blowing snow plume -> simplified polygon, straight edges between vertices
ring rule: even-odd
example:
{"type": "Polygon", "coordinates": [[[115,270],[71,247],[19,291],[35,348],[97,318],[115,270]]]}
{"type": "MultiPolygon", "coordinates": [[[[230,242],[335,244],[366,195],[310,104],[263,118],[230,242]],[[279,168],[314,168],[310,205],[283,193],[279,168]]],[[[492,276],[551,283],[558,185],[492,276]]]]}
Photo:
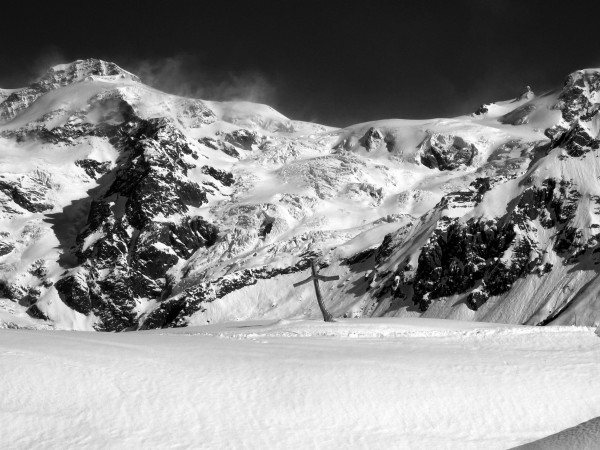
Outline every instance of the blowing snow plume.
{"type": "Polygon", "coordinates": [[[186,97],[220,101],[246,101],[258,103],[275,104],[275,87],[262,73],[255,71],[234,72],[220,69],[208,69],[203,66],[200,58],[189,55],[179,55],[157,59],[148,59],[130,62],[127,66],[132,72],[137,74],[142,80],[146,84],[168,93],[186,97]]]}

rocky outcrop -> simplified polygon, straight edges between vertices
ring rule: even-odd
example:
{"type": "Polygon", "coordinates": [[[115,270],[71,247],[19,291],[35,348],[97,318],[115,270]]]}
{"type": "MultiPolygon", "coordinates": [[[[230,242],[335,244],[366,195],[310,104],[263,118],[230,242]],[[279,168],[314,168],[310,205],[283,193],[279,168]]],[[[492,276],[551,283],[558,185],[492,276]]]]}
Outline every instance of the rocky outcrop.
{"type": "Polygon", "coordinates": [[[545,130],[545,134],[553,141],[559,141],[562,135],[569,133],[570,130],[579,126],[587,127],[586,123],[590,123],[598,114],[600,110],[600,103],[598,100],[598,94],[600,91],[600,72],[592,70],[580,70],[569,75],[565,81],[562,91],[554,108],[561,111],[562,119],[559,123],[545,130]]]}
{"type": "Polygon", "coordinates": [[[268,279],[283,275],[304,271],[310,267],[311,260],[314,255],[306,255],[299,262],[292,266],[284,268],[274,268],[266,266],[254,269],[244,269],[211,281],[200,283],[169,300],[165,302],[148,316],[141,327],[142,329],[186,326],[187,318],[197,312],[202,312],[207,304],[217,300],[232,292],[257,283],[261,279],[268,279]]]}
{"type": "Polygon", "coordinates": [[[203,173],[209,175],[218,181],[225,186],[231,186],[234,182],[234,178],[232,174],[226,171],[221,170],[208,166],[203,166],[202,169],[203,173]]]}
{"type": "Polygon", "coordinates": [[[76,160],[75,164],[83,169],[88,176],[93,179],[96,180],[109,171],[111,166],[111,161],[99,162],[92,159],[76,160]]]}
{"type": "Polygon", "coordinates": [[[370,127],[369,129],[361,139],[360,142],[365,148],[368,152],[372,152],[378,149],[384,142],[384,134],[378,129],[374,127],[370,127]]]}
{"type": "Polygon", "coordinates": [[[529,123],[530,119],[530,115],[537,109],[535,105],[528,103],[506,114],[499,119],[499,122],[504,124],[515,125],[515,126],[529,123]]]}
{"type": "Polygon", "coordinates": [[[240,158],[240,154],[233,145],[223,141],[210,138],[206,137],[207,138],[202,138],[198,139],[199,143],[211,149],[221,151],[229,156],[237,159],[240,158]]]}
{"type": "Polygon", "coordinates": [[[535,97],[535,95],[530,86],[526,86],[524,91],[516,98],[516,101],[529,100],[530,100],[535,97]]]}
{"type": "Polygon", "coordinates": [[[488,113],[490,104],[482,104],[477,108],[473,114],[473,115],[477,116],[478,115],[484,115],[488,113]]]}
{"type": "MultiPolygon", "coordinates": [[[[508,262],[501,259],[508,248],[512,246],[517,235],[513,222],[504,223],[491,220],[472,219],[464,224],[457,219],[443,219],[420,252],[414,284],[415,295],[413,300],[424,312],[434,299],[468,291],[481,281],[485,284],[487,290],[500,293],[508,289],[517,278],[523,274],[524,264],[515,264],[515,259],[508,262]]],[[[522,255],[530,256],[525,239],[513,245],[521,253],[518,262],[522,262],[522,255]]]]}
{"type": "Polygon", "coordinates": [[[598,150],[600,147],[600,140],[597,135],[593,136],[592,132],[586,124],[576,120],[572,127],[564,132],[564,133],[552,136],[552,147],[560,147],[564,148],[569,156],[576,157],[580,157],[591,151],[598,150]]]}
{"type": "MultiPolygon", "coordinates": [[[[467,294],[467,306],[477,310],[490,296],[503,294],[509,290],[517,279],[535,273],[542,276],[547,270],[542,253],[537,244],[537,227],[556,230],[553,248],[569,262],[591,248],[577,238],[578,234],[572,225],[581,195],[572,185],[563,180],[546,179],[540,187],[532,186],[526,189],[513,203],[506,215],[492,219],[474,218],[464,221],[459,218],[441,217],[431,235],[420,251],[415,277],[409,282],[414,285],[414,302],[423,311],[428,309],[432,301],[457,294],[467,294]]],[[[392,254],[391,235],[384,240],[379,252],[385,256],[392,254]]],[[[487,181],[478,180],[475,184],[484,192],[489,189],[487,181]]],[[[451,200],[444,198],[438,206],[439,210],[446,208],[451,200]]]]}
{"type": "Polygon", "coordinates": [[[252,150],[253,146],[259,146],[264,142],[264,138],[261,134],[257,132],[244,129],[240,129],[225,135],[225,142],[229,143],[235,146],[244,150],[252,150]]]}
{"type": "Polygon", "coordinates": [[[599,103],[594,99],[600,90],[600,72],[592,70],[580,70],[569,75],[565,81],[558,103],[555,107],[561,111],[563,119],[566,123],[571,124],[577,119],[584,121],[588,121],[593,117],[597,115],[600,108],[599,103]]]}
{"type": "Polygon", "coordinates": [[[14,250],[15,247],[13,243],[9,241],[1,240],[0,243],[0,256],[2,256],[6,255],[10,253],[14,250]]]}
{"type": "Polygon", "coordinates": [[[54,206],[46,201],[46,193],[48,189],[41,180],[29,177],[22,177],[17,181],[5,181],[0,176],[0,190],[12,199],[17,205],[26,210],[33,213],[46,211],[52,209],[54,206]]]}
{"type": "Polygon", "coordinates": [[[463,165],[468,166],[472,164],[473,160],[478,153],[477,148],[472,144],[467,142],[459,136],[431,133],[420,145],[420,160],[422,164],[429,168],[443,170],[453,170],[463,165]]]}
{"type": "Polygon", "coordinates": [[[76,274],[63,277],[55,286],[66,304],[82,314],[93,313],[100,319],[96,327],[105,330],[121,330],[136,326],[136,299],[161,299],[173,288],[167,271],[180,261],[189,258],[199,247],[214,245],[218,232],[215,226],[198,217],[188,217],[188,208],[199,206],[207,202],[205,189],[187,178],[189,166],[184,157],[194,153],[186,138],[166,119],[138,120],[121,124],[115,141],[124,159],[114,171],[114,178],[103,194],[92,202],[86,228],[77,238],[76,254],[81,265],[76,274]],[[175,216],[177,220],[168,219],[175,216]]]}
{"type": "Polygon", "coordinates": [[[86,315],[92,312],[93,308],[87,277],[84,276],[85,272],[79,272],[79,273],[65,277],[58,281],[55,285],[56,289],[61,296],[61,298],[69,307],[82,314],[86,315]]]}
{"type": "Polygon", "coordinates": [[[178,119],[190,128],[200,128],[206,125],[213,123],[217,120],[215,114],[203,101],[195,99],[186,99],[180,106],[178,113],[178,119]]]}

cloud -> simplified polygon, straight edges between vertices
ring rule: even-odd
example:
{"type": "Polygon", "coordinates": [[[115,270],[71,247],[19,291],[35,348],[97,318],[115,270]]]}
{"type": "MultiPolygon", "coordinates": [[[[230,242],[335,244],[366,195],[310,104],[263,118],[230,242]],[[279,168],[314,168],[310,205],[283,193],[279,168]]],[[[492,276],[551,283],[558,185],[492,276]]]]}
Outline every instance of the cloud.
{"type": "Polygon", "coordinates": [[[37,80],[40,78],[52,67],[59,64],[71,62],[58,47],[51,45],[47,45],[41,48],[38,54],[29,65],[28,75],[27,73],[28,82],[32,82],[37,80]]]}
{"type": "Polygon", "coordinates": [[[11,89],[24,87],[37,80],[45,74],[49,68],[55,65],[69,61],[59,49],[53,45],[45,45],[38,49],[33,53],[24,52],[0,56],[0,65],[2,68],[2,73],[0,73],[0,88],[7,88],[11,89]]]}
{"type": "Polygon", "coordinates": [[[274,104],[276,91],[274,83],[270,82],[265,75],[257,71],[248,71],[236,72],[205,68],[201,63],[201,59],[190,55],[178,55],[164,58],[137,60],[127,62],[123,67],[142,78],[142,82],[165,92],[186,97],[201,98],[207,100],[229,101],[240,100],[271,104],[274,104]]]}

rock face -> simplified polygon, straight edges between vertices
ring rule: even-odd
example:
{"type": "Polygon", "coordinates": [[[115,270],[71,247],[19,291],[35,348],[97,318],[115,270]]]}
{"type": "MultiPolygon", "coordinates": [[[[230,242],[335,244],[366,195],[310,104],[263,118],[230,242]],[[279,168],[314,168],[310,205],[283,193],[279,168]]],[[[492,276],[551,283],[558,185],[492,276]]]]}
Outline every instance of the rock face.
{"type": "Polygon", "coordinates": [[[453,170],[463,165],[471,165],[478,152],[474,144],[469,143],[459,136],[433,133],[420,145],[421,157],[421,163],[427,167],[434,169],[445,170],[453,170]]]}
{"type": "Polygon", "coordinates": [[[5,181],[0,178],[0,190],[13,200],[17,205],[30,212],[42,212],[51,209],[53,206],[45,202],[45,199],[48,188],[38,179],[30,177],[23,177],[16,181],[5,181]]]}
{"type": "Polygon", "coordinates": [[[500,122],[504,124],[517,125],[521,125],[529,123],[531,114],[536,110],[536,106],[532,104],[526,104],[508,113],[501,118],[500,122]]]}
{"type": "MultiPolygon", "coordinates": [[[[598,101],[598,73],[580,72],[570,75],[555,106],[562,111],[562,120],[545,131],[551,143],[541,145],[531,154],[532,162],[518,179],[516,194],[508,199],[504,213],[492,218],[478,215],[485,207],[486,199],[493,203],[494,197],[485,195],[488,191],[499,192],[504,188],[503,184],[490,183],[490,179],[479,178],[477,191],[470,196],[464,193],[450,193],[434,208],[435,226],[419,252],[414,277],[397,279],[396,290],[400,293],[410,287],[412,302],[422,311],[427,311],[438,302],[451,298],[461,297],[468,308],[476,311],[492,298],[509,297],[518,280],[529,280],[538,285],[546,283],[556,286],[551,276],[557,271],[556,265],[591,270],[600,263],[600,252],[597,193],[596,182],[583,167],[598,158],[598,101]],[[445,216],[457,203],[462,204],[470,200],[474,210],[470,218],[445,216]],[[576,174],[563,167],[579,167],[576,174]],[[552,178],[539,178],[543,174],[553,174],[552,178]],[[553,170],[557,164],[559,160],[560,171],[553,170]]],[[[582,300],[578,291],[554,297],[556,306],[550,308],[533,300],[547,316],[543,320],[540,311],[533,310],[522,322],[543,324],[560,321],[559,317],[582,300]]],[[[394,251],[389,248],[394,236],[389,234],[379,250],[392,257],[395,252],[401,253],[406,243],[401,241],[394,251]]],[[[595,323],[600,316],[588,308],[588,316],[579,318],[582,322],[595,323]]],[[[499,119],[503,124],[510,115],[517,117],[525,107],[520,107],[499,119]]],[[[517,125],[528,123],[524,120],[511,123],[517,125]]],[[[536,105],[524,105],[533,111],[536,105]]]]}
{"type": "Polygon", "coordinates": [[[93,312],[103,320],[96,327],[121,330],[136,325],[135,298],[160,299],[172,288],[167,273],[181,258],[187,259],[200,247],[215,244],[217,228],[200,218],[188,216],[189,207],[198,207],[207,202],[205,189],[187,177],[189,166],[183,158],[193,153],[181,132],[165,119],[138,120],[124,123],[117,131],[114,145],[119,148],[123,160],[114,173],[114,179],[104,194],[92,200],[86,229],[77,236],[77,256],[81,267],[77,269],[77,276],[64,277],[56,287],[67,305],[84,314],[93,312]],[[177,222],[166,219],[177,215],[177,222]],[[102,270],[110,270],[105,276],[102,270]]]}
{"type": "Polygon", "coordinates": [[[263,140],[261,134],[259,133],[243,129],[233,131],[225,136],[225,141],[233,145],[246,150],[252,150],[252,146],[256,146],[261,144],[263,140]]]}
{"type": "Polygon", "coordinates": [[[103,162],[99,162],[95,160],[91,159],[76,160],[75,163],[76,165],[84,169],[85,173],[91,178],[95,180],[101,176],[107,173],[110,169],[110,161],[103,162]]]}
{"type": "Polygon", "coordinates": [[[315,258],[323,273],[340,275],[340,282],[328,284],[322,294],[329,310],[337,316],[415,315],[532,324],[600,324],[600,307],[595,299],[600,289],[600,70],[582,70],[570,75],[561,89],[537,97],[529,90],[512,101],[486,104],[476,116],[423,121],[388,120],[353,126],[342,130],[287,119],[269,107],[243,102],[222,104],[164,94],[144,86],[137,77],[109,62],[85,60],[54,67],[43,78],[23,89],[0,92],[0,295],[35,319],[68,328],[120,331],[255,318],[320,317],[311,290],[293,289],[315,258]]]}
{"type": "Polygon", "coordinates": [[[363,138],[364,145],[367,151],[371,152],[377,150],[381,146],[384,141],[384,137],[383,133],[379,130],[371,126],[363,138]]]}
{"type": "Polygon", "coordinates": [[[536,237],[545,229],[558,230],[553,250],[562,255],[573,255],[571,223],[575,217],[576,203],[580,198],[579,193],[565,182],[548,179],[543,181],[541,187],[529,187],[522,192],[505,216],[491,220],[471,219],[466,222],[442,217],[433,233],[419,255],[417,272],[414,280],[415,292],[414,300],[424,312],[434,299],[469,292],[467,303],[469,307],[476,310],[491,296],[506,293],[518,278],[535,273],[542,274],[543,252],[536,237]]]}

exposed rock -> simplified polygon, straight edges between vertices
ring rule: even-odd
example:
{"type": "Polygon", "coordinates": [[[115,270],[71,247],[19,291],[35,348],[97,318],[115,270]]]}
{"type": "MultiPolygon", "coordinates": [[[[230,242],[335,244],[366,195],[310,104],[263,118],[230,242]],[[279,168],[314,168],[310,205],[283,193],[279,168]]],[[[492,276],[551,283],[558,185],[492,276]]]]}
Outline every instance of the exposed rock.
{"type": "Polygon", "coordinates": [[[29,287],[26,294],[19,299],[19,303],[24,306],[28,307],[36,303],[38,300],[41,293],[40,289],[36,287],[29,287]]]}
{"type": "Polygon", "coordinates": [[[588,127],[576,120],[571,128],[564,133],[552,136],[553,140],[552,147],[561,147],[566,149],[569,156],[578,157],[582,156],[589,152],[600,148],[600,139],[596,136],[594,137],[588,127]]]}
{"type": "Polygon", "coordinates": [[[6,255],[10,253],[14,250],[15,247],[13,243],[8,241],[2,240],[0,240],[0,256],[2,256],[6,255]]]}
{"type": "Polygon", "coordinates": [[[350,183],[347,187],[347,192],[350,197],[358,199],[365,198],[370,199],[374,205],[379,205],[383,201],[384,195],[383,188],[374,185],[369,183],[350,183]]]}
{"type": "Polygon", "coordinates": [[[48,273],[48,269],[46,265],[46,262],[42,259],[38,259],[32,264],[28,270],[29,273],[41,279],[44,279],[48,273]]]}
{"type": "Polygon", "coordinates": [[[82,168],[89,177],[95,180],[109,171],[111,166],[111,161],[99,162],[92,159],[76,160],[75,163],[76,165],[82,168]]]}
{"type": "Polygon", "coordinates": [[[228,172],[217,169],[210,166],[203,166],[202,171],[207,174],[219,181],[225,186],[231,186],[234,182],[234,178],[232,174],[228,172]]]}
{"type": "Polygon", "coordinates": [[[429,168],[443,170],[453,170],[462,165],[471,165],[475,156],[479,153],[475,145],[469,143],[459,136],[433,133],[420,144],[421,163],[429,168]]]}
{"type": "Polygon", "coordinates": [[[506,114],[498,119],[500,123],[514,125],[520,125],[529,123],[531,113],[536,112],[536,106],[528,103],[506,114]]]}
{"type": "Polygon", "coordinates": [[[240,155],[233,145],[227,143],[223,141],[218,141],[214,139],[210,138],[202,138],[197,140],[198,142],[210,148],[215,150],[219,150],[231,157],[238,159],[240,158],[240,155]]]}
{"type": "Polygon", "coordinates": [[[518,96],[516,100],[518,101],[527,100],[525,99],[529,100],[532,99],[535,95],[530,86],[526,86],[525,91],[518,96]]]}
{"type": "Polygon", "coordinates": [[[87,279],[80,273],[68,276],[58,281],[55,285],[56,289],[59,293],[63,302],[76,311],[86,315],[92,312],[92,301],[90,295],[90,291],[87,279]]]}
{"type": "Polygon", "coordinates": [[[488,113],[490,104],[483,104],[479,106],[473,114],[474,115],[483,115],[488,113]]]}
{"type": "Polygon", "coordinates": [[[254,284],[260,279],[267,279],[282,275],[303,271],[310,267],[311,254],[292,267],[278,268],[263,267],[255,269],[245,269],[206,283],[202,283],[188,290],[165,302],[147,318],[141,328],[143,329],[186,326],[186,318],[199,311],[203,311],[205,305],[225,296],[229,293],[254,284]]]}
{"type": "Polygon", "coordinates": [[[476,311],[480,307],[487,301],[489,297],[489,293],[485,290],[475,289],[468,295],[467,300],[467,306],[471,309],[476,311]]]}
{"type": "Polygon", "coordinates": [[[207,137],[198,139],[199,143],[208,147],[214,150],[220,150],[220,142],[215,139],[207,137]]]}
{"type": "Polygon", "coordinates": [[[184,121],[186,125],[192,128],[199,128],[212,123],[216,121],[216,117],[213,111],[209,109],[207,105],[203,101],[194,99],[186,99],[183,103],[179,112],[178,117],[180,121],[184,121]]]}
{"type": "Polygon", "coordinates": [[[187,213],[188,205],[197,207],[207,201],[204,189],[187,178],[187,166],[183,159],[183,155],[193,153],[184,136],[165,119],[152,119],[135,123],[128,122],[125,127],[126,137],[120,140],[128,157],[117,171],[115,180],[107,192],[106,197],[117,195],[127,197],[126,208],[131,225],[140,229],[153,218],[159,215],[166,217],[179,213],[187,213]]]}
{"type": "Polygon", "coordinates": [[[32,304],[26,311],[26,312],[29,316],[33,318],[47,321],[50,320],[48,316],[43,312],[40,309],[37,304],[32,304]]]}
{"type": "Polygon", "coordinates": [[[367,151],[371,152],[376,150],[383,144],[384,140],[384,134],[378,129],[371,127],[365,134],[361,140],[361,142],[367,151]]]}
{"type": "Polygon", "coordinates": [[[479,282],[483,281],[483,286],[468,296],[467,305],[473,309],[479,308],[490,295],[498,295],[508,291],[518,278],[539,270],[543,272],[542,259],[535,242],[530,236],[536,226],[536,220],[545,228],[554,228],[558,230],[554,246],[555,251],[561,254],[577,255],[585,251],[584,245],[577,237],[576,230],[569,225],[575,214],[579,193],[562,180],[559,184],[551,178],[543,182],[541,189],[533,186],[525,190],[511,209],[503,218],[485,220],[473,218],[465,222],[456,219],[442,218],[420,254],[417,268],[413,301],[424,311],[428,308],[432,300],[470,291],[479,282]]]}
{"type": "Polygon", "coordinates": [[[125,157],[116,171],[114,179],[103,195],[92,202],[86,228],[77,238],[76,254],[80,263],[89,268],[63,278],[55,285],[64,302],[82,314],[94,313],[100,320],[96,327],[105,330],[124,330],[136,324],[136,299],[161,299],[169,287],[167,271],[182,259],[187,259],[201,246],[207,247],[214,244],[218,235],[217,228],[198,217],[187,217],[188,207],[201,205],[206,202],[205,189],[187,178],[188,166],[182,157],[194,153],[183,135],[166,119],[138,120],[124,123],[119,131],[120,138],[115,143],[125,157]],[[165,220],[175,215],[180,219],[176,221],[165,220]]]}
{"type": "Polygon", "coordinates": [[[244,150],[252,150],[253,146],[260,146],[264,140],[264,137],[259,133],[245,129],[239,129],[225,135],[225,141],[235,146],[244,150]]]}
{"type": "Polygon", "coordinates": [[[580,70],[569,75],[566,80],[556,108],[561,110],[564,121],[569,124],[574,123],[578,118],[585,122],[589,120],[598,113],[600,106],[597,102],[592,101],[594,94],[600,91],[600,72],[580,70]]]}
{"type": "Polygon", "coordinates": [[[0,190],[12,198],[15,203],[26,210],[32,212],[42,212],[53,208],[53,206],[46,202],[46,192],[49,189],[40,182],[29,177],[23,177],[17,182],[5,181],[0,176],[0,190]]]}

